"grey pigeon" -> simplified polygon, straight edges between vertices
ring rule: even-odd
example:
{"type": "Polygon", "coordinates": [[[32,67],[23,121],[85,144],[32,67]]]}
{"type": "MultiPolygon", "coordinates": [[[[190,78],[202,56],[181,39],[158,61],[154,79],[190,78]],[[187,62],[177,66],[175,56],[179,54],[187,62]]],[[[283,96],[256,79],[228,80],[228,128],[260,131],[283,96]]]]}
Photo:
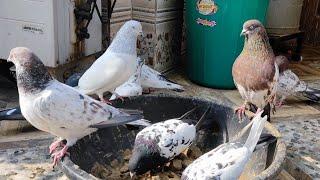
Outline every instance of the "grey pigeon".
{"type": "Polygon", "coordinates": [[[285,99],[289,96],[305,97],[312,101],[316,102],[320,102],[320,90],[309,87],[308,84],[303,81],[301,81],[297,75],[289,69],[289,63],[288,59],[284,56],[277,56],[276,58],[276,62],[279,67],[279,79],[277,85],[277,105],[281,107],[285,99]]]}
{"type": "Polygon", "coordinates": [[[14,63],[16,67],[17,77],[17,83],[19,95],[19,100],[22,114],[33,126],[39,129],[50,133],[62,139],[66,139],[68,143],[64,144],[60,141],[54,142],[50,147],[50,154],[61,144],[63,149],[53,154],[55,165],[66,153],[68,148],[76,143],[79,139],[96,131],[100,128],[115,126],[135,121],[141,121],[142,116],[142,112],[134,110],[126,111],[122,111],[106,104],[95,100],[90,97],[79,92],[73,88],[53,79],[41,61],[33,52],[26,48],[18,47],[11,50],[8,60],[14,63]]]}
{"type": "Polygon", "coordinates": [[[129,162],[129,168],[131,176],[144,174],[148,171],[163,165],[171,160],[178,155],[184,151],[192,144],[196,137],[196,132],[204,121],[206,113],[211,109],[208,108],[197,123],[193,123],[190,119],[186,119],[187,116],[193,112],[196,108],[188,112],[184,115],[179,118],[172,119],[157,123],[147,127],[138,133],[136,137],[132,156],[129,162]]]}
{"type": "Polygon", "coordinates": [[[137,38],[139,34],[142,34],[142,27],[140,22],[132,20],[130,20],[123,25],[118,32],[116,36],[104,54],[95,61],[92,65],[82,76],[79,81],[78,85],[78,89],[83,93],[89,95],[97,94],[100,100],[103,101],[110,102],[103,99],[103,92],[111,92],[124,83],[133,75],[136,69],[137,65],[137,50],[136,52],[137,44],[137,38]]]}
{"type": "Polygon", "coordinates": [[[243,49],[241,53],[238,57],[234,63],[232,71],[233,78],[236,86],[239,92],[244,100],[244,104],[239,108],[236,109],[239,117],[242,121],[242,118],[246,109],[246,105],[251,104],[255,105],[258,109],[257,112],[261,111],[261,110],[267,106],[272,106],[273,108],[275,103],[276,89],[276,84],[278,80],[279,72],[278,66],[275,61],[275,56],[271,47],[269,41],[266,31],[263,25],[257,20],[250,20],[244,23],[242,32],[241,34],[245,36],[245,41],[243,49]]]}
{"type": "Polygon", "coordinates": [[[192,163],[183,171],[182,175],[181,180],[205,180],[209,179],[230,180],[234,180],[239,178],[243,171],[247,163],[250,159],[253,152],[258,142],[268,116],[261,117],[263,111],[259,111],[252,121],[253,122],[251,130],[247,139],[245,143],[240,142],[236,141],[223,144],[203,155],[197,159],[192,163]]]}

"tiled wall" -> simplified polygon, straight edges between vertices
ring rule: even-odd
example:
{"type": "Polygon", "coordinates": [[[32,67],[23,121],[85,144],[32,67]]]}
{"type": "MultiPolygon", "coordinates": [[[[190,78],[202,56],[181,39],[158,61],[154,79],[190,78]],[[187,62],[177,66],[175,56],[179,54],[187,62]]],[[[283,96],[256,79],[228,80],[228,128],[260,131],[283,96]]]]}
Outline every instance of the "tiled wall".
{"type": "Polygon", "coordinates": [[[183,1],[179,0],[117,0],[117,1],[111,20],[111,38],[112,38],[124,22],[130,19],[138,20],[142,23],[144,32],[147,38],[142,42],[138,44],[139,49],[138,54],[143,55],[143,57],[149,65],[160,71],[165,71],[171,69],[179,60],[181,56],[181,49],[182,29],[183,17],[182,13],[183,5],[183,1]]]}

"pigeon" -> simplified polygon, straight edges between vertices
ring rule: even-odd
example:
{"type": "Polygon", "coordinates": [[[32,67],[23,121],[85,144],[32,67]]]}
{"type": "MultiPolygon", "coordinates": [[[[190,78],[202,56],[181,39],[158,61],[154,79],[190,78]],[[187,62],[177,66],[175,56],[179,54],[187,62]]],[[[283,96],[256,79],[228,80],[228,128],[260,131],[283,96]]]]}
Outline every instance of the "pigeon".
{"type": "Polygon", "coordinates": [[[243,171],[253,152],[256,146],[264,127],[264,125],[267,119],[267,116],[261,117],[263,111],[260,111],[254,118],[252,121],[253,123],[248,137],[245,143],[242,143],[238,141],[222,144],[216,148],[201,156],[192,163],[183,171],[181,179],[184,180],[195,180],[218,179],[225,180],[238,179],[243,171]]]}
{"type": "Polygon", "coordinates": [[[233,64],[232,73],[235,84],[239,92],[244,100],[244,104],[240,107],[236,109],[236,111],[241,122],[246,109],[246,105],[254,104],[257,108],[258,106],[257,113],[263,109],[266,105],[270,106],[274,109],[275,103],[276,91],[279,74],[279,69],[275,61],[275,56],[271,46],[270,46],[268,37],[265,29],[263,25],[257,20],[250,20],[245,22],[241,34],[245,36],[245,41],[243,49],[241,53],[237,58],[233,64]]]}
{"type": "Polygon", "coordinates": [[[282,106],[285,99],[289,96],[295,96],[299,97],[303,96],[314,102],[319,102],[320,100],[320,90],[309,87],[304,81],[300,81],[299,77],[293,72],[289,69],[289,60],[284,56],[277,56],[276,58],[276,62],[279,67],[279,79],[277,85],[277,106],[281,107],[282,106]]]}
{"type": "MultiPolygon", "coordinates": [[[[8,60],[14,63],[16,67],[17,77],[17,83],[19,95],[19,101],[22,113],[28,122],[40,130],[50,133],[67,141],[67,143],[62,145],[63,148],[53,154],[54,160],[54,166],[66,154],[69,147],[75,144],[77,140],[96,131],[100,128],[122,125],[131,122],[136,123],[143,118],[141,111],[135,110],[120,110],[90,97],[81,93],[75,89],[60,82],[52,78],[42,62],[32,51],[27,48],[22,47],[18,47],[11,50],[8,60]]],[[[61,143],[61,140],[52,143],[49,149],[51,154],[61,143]]]]}
{"type": "MultiPolygon", "coordinates": [[[[144,63],[144,62],[141,58],[137,58],[138,64],[138,66],[134,75],[131,76],[129,80],[120,86],[116,88],[109,100],[114,100],[118,98],[119,97],[129,97],[142,95],[141,79],[141,69],[144,63]]],[[[123,99],[122,100],[123,102],[123,99]]]]}
{"type": "Polygon", "coordinates": [[[182,86],[175,83],[169,80],[163,75],[159,72],[153,69],[146,65],[143,65],[142,68],[141,79],[141,84],[144,89],[149,89],[149,93],[151,88],[160,89],[170,89],[174,91],[180,92],[184,91],[184,88],[182,86]]]}
{"type": "Polygon", "coordinates": [[[184,119],[196,109],[195,108],[188,112],[179,118],[172,119],[157,123],[145,128],[137,134],[134,145],[133,153],[128,165],[130,172],[131,177],[143,174],[149,171],[165,164],[184,151],[192,144],[196,137],[196,132],[204,120],[205,115],[207,114],[210,108],[207,109],[198,122],[195,126],[194,123],[188,122],[188,119],[184,119]]]}
{"type": "Polygon", "coordinates": [[[124,83],[133,75],[136,69],[137,65],[137,52],[136,50],[137,46],[136,44],[138,35],[142,35],[142,26],[140,22],[132,20],[125,23],[120,29],[111,44],[103,55],[96,60],[92,65],[82,76],[79,80],[78,87],[77,87],[80,91],[82,93],[89,95],[97,94],[101,101],[109,102],[108,100],[104,100],[103,93],[108,91],[111,92],[124,83]]]}

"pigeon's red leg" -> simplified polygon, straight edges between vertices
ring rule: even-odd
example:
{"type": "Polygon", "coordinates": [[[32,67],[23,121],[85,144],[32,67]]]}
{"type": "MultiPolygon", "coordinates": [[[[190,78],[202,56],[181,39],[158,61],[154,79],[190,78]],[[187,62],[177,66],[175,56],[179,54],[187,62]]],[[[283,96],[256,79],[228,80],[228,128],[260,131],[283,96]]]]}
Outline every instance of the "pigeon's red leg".
{"type": "Polygon", "coordinates": [[[235,109],[235,112],[237,113],[240,123],[242,121],[244,114],[245,116],[246,104],[243,104],[243,105],[235,109]]]}
{"type": "Polygon", "coordinates": [[[61,150],[53,154],[53,167],[57,165],[57,164],[61,159],[63,157],[67,154],[68,147],[66,144],[61,150]]]}
{"type": "Polygon", "coordinates": [[[54,142],[49,146],[49,152],[50,154],[58,147],[64,144],[60,141],[62,140],[58,140],[54,142]]]}

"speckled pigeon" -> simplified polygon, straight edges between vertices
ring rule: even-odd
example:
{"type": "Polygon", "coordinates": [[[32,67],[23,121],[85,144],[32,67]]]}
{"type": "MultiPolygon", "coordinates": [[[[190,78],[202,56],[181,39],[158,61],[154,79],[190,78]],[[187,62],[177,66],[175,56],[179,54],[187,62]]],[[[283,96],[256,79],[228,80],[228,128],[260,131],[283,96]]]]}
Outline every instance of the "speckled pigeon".
{"type": "MultiPolygon", "coordinates": [[[[11,50],[8,60],[14,63],[16,67],[17,77],[17,81],[21,111],[24,117],[34,126],[39,129],[50,133],[63,139],[67,139],[67,144],[63,145],[63,149],[53,154],[55,165],[66,153],[68,148],[76,143],[79,139],[96,131],[100,128],[115,126],[131,122],[136,123],[139,121],[144,122],[142,119],[142,112],[135,110],[122,111],[106,104],[95,100],[79,92],[73,88],[53,79],[39,58],[27,48],[18,47],[11,50]]],[[[60,145],[62,141],[56,141],[50,147],[50,153],[60,145]]]]}
{"type": "Polygon", "coordinates": [[[275,102],[276,90],[276,84],[278,80],[279,72],[278,66],[275,61],[275,56],[271,47],[269,41],[266,31],[263,25],[257,20],[250,20],[244,23],[242,32],[241,34],[245,36],[245,41],[243,49],[241,53],[238,57],[234,63],[232,71],[233,78],[236,86],[242,97],[245,101],[241,107],[236,109],[236,110],[241,121],[243,116],[246,109],[246,105],[252,104],[258,107],[257,112],[261,111],[263,109],[267,106],[274,107],[275,102]]]}
{"type": "Polygon", "coordinates": [[[279,79],[277,89],[277,105],[280,106],[282,105],[284,100],[289,96],[295,96],[299,97],[303,96],[314,102],[319,102],[320,100],[320,90],[309,87],[304,81],[300,81],[299,77],[289,69],[289,63],[288,59],[284,56],[277,56],[276,58],[276,62],[279,67],[279,79]]]}
{"type": "Polygon", "coordinates": [[[183,171],[181,179],[184,180],[205,180],[209,179],[230,180],[234,180],[239,178],[243,171],[247,163],[250,159],[253,152],[256,146],[262,132],[266,121],[268,116],[261,117],[263,110],[256,114],[256,115],[252,121],[253,123],[251,130],[247,139],[245,143],[240,142],[236,141],[223,144],[203,155],[197,159],[191,164],[183,171]]]}
{"type": "Polygon", "coordinates": [[[137,134],[134,145],[133,153],[131,158],[129,162],[129,168],[131,176],[144,174],[148,171],[163,165],[171,160],[178,155],[184,151],[192,144],[196,137],[196,132],[204,121],[205,119],[205,115],[209,112],[210,108],[208,108],[197,123],[193,123],[190,119],[186,119],[187,116],[193,112],[196,108],[188,112],[184,115],[179,118],[172,119],[157,123],[145,128],[137,134]]]}
{"type": "Polygon", "coordinates": [[[79,81],[78,85],[78,89],[83,93],[88,95],[97,94],[100,100],[103,101],[110,102],[103,99],[103,93],[108,91],[111,92],[124,83],[133,75],[136,69],[137,65],[137,53],[136,48],[137,40],[137,36],[142,33],[142,28],[141,23],[133,20],[130,20],[124,24],[118,32],[116,36],[104,54],[95,61],[92,65],[82,76],[79,81]]]}

